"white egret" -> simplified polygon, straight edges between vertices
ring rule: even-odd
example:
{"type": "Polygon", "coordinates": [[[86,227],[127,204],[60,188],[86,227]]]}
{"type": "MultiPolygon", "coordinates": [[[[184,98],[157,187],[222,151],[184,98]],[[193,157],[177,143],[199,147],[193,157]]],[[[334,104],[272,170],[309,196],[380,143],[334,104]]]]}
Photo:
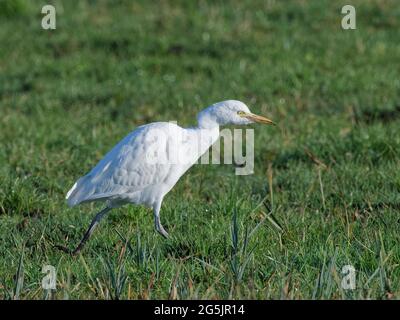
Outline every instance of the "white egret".
{"type": "MultiPolygon", "coordinates": [[[[175,124],[164,122],[157,122],[141,126],[129,134],[110,151],[105,156],[89,173],[78,180],[68,192],[66,198],[69,205],[74,206],[82,203],[94,201],[105,201],[107,206],[95,216],[79,245],[71,253],[76,254],[80,251],[101,219],[112,209],[129,203],[134,204],[141,204],[153,209],[155,229],[163,236],[168,238],[168,234],[160,222],[160,209],[164,197],[173,187],[184,173],[197,161],[218,138],[220,126],[229,124],[238,125],[244,125],[254,123],[275,124],[267,118],[253,114],[244,103],[234,100],[228,100],[211,105],[198,114],[198,126],[191,128],[183,128],[175,124]]],[[[58,246],[62,250],[70,252],[67,248],[58,246]]]]}

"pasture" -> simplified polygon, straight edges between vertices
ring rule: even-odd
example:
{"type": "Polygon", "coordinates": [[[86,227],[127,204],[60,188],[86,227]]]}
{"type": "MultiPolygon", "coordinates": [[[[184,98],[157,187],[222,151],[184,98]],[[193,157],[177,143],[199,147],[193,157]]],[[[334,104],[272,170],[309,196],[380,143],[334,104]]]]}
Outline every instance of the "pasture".
{"type": "Polygon", "coordinates": [[[343,31],[341,8],[350,1],[162,1],[48,1],[0,0],[0,299],[391,299],[400,297],[400,134],[400,7],[397,0],[351,0],[357,12],[357,29],[343,31]],[[78,178],[88,172],[107,151],[137,126],[148,122],[176,120],[182,126],[196,125],[196,113],[210,104],[227,99],[243,100],[256,113],[265,115],[277,122],[277,127],[253,126],[255,139],[255,174],[237,177],[234,165],[196,165],[187,172],[164,200],[160,218],[171,236],[167,241],[155,232],[151,210],[137,206],[126,206],[113,211],[99,226],[81,254],[71,257],[53,247],[58,244],[75,247],[101,204],[91,204],[68,208],[64,195],[78,178]],[[43,30],[41,8],[49,2],[57,9],[57,30],[43,30]],[[54,266],[57,273],[56,290],[48,291],[42,289],[42,268],[46,265],[54,266]],[[356,289],[346,291],[341,285],[344,265],[352,265],[356,271],[356,289]]]}

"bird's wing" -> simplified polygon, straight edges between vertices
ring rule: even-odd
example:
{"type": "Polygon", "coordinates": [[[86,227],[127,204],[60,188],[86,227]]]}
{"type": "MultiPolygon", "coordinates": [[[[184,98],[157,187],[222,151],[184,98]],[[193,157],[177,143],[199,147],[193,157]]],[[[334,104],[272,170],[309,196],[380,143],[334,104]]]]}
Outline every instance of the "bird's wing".
{"type": "MultiPolygon", "coordinates": [[[[174,134],[170,132],[171,129],[166,130],[167,123],[154,123],[140,127],[127,136],[110,151],[88,174],[77,181],[67,195],[68,204],[72,206],[83,202],[113,197],[131,193],[141,190],[149,186],[162,182],[168,175],[171,169],[171,165],[166,158],[171,150],[168,150],[168,139],[174,134]]],[[[182,129],[176,126],[175,130],[182,129]]]]}

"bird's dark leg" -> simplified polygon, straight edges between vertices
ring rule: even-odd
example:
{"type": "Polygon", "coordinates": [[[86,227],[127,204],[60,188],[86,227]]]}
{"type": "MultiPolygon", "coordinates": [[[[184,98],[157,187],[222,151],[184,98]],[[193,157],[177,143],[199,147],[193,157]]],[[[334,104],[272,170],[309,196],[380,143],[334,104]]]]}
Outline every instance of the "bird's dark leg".
{"type": "Polygon", "coordinates": [[[106,207],[98,213],[96,215],[93,219],[88,229],[84,235],[78,246],[73,250],[72,251],[66,247],[57,245],[56,247],[61,250],[72,255],[77,255],[81,250],[86,242],[89,238],[93,232],[97,225],[106,213],[107,213],[113,208],[109,207],[106,207]]]}
{"type": "Polygon", "coordinates": [[[169,235],[162,225],[160,219],[160,215],[161,201],[159,201],[159,202],[155,204],[153,209],[154,211],[154,217],[155,227],[158,233],[159,232],[164,238],[168,238],[169,235]]]}

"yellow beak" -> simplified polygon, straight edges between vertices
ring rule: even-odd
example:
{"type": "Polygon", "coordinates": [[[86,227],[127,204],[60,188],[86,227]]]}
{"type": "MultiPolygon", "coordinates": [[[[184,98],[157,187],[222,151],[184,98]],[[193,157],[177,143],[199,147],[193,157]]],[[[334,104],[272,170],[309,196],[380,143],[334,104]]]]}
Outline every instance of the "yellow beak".
{"type": "Polygon", "coordinates": [[[250,113],[246,113],[242,116],[244,117],[255,122],[264,124],[273,125],[277,125],[273,121],[265,117],[258,115],[250,113]]]}

